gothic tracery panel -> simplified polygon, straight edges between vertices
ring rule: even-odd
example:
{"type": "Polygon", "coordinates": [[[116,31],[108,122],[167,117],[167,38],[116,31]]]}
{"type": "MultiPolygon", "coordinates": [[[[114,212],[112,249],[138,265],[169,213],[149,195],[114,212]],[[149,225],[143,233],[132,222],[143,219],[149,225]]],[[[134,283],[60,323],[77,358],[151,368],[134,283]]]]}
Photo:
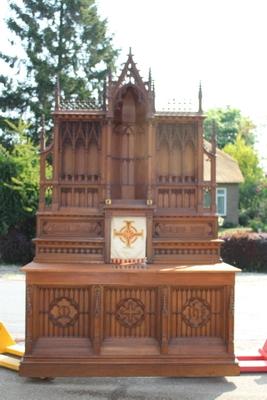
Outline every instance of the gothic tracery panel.
{"type": "Polygon", "coordinates": [[[82,288],[50,287],[38,287],[39,303],[39,336],[50,337],[90,337],[90,289],[86,287],[82,288]]]}
{"type": "Polygon", "coordinates": [[[105,337],[156,337],[156,320],[157,292],[155,288],[135,288],[131,287],[127,288],[106,287],[105,290],[104,321],[105,319],[105,337]]]}
{"type": "Polygon", "coordinates": [[[172,290],[172,316],[171,337],[187,337],[198,336],[221,337],[223,331],[222,327],[223,315],[223,288],[176,288],[172,290]]]}

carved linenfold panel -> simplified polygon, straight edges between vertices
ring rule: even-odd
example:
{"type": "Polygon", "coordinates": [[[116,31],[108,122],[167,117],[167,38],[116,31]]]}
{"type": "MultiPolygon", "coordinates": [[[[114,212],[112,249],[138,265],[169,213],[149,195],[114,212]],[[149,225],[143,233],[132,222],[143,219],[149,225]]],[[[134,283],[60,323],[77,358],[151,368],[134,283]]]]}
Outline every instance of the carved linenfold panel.
{"type": "Polygon", "coordinates": [[[105,332],[105,337],[155,337],[156,333],[156,318],[157,290],[154,288],[114,288],[106,287],[104,297],[105,301],[104,308],[105,332]]]}
{"type": "Polygon", "coordinates": [[[202,326],[208,323],[211,317],[210,306],[206,301],[198,298],[192,298],[183,306],[182,313],[182,318],[184,322],[188,325],[193,328],[197,328],[202,326]]]}
{"type": "Polygon", "coordinates": [[[90,289],[86,287],[79,288],[39,287],[38,289],[39,305],[39,336],[54,337],[90,337],[90,289]]]}
{"type": "Polygon", "coordinates": [[[173,237],[185,239],[186,238],[190,239],[199,238],[203,239],[204,238],[211,238],[213,235],[213,227],[211,223],[197,223],[185,221],[177,222],[173,222],[158,222],[154,223],[153,229],[154,229],[153,235],[156,237],[173,237]]]}
{"type": "Polygon", "coordinates": [[[64,328],[68,326],[74,325],[78,317],[79,313],[79,305],[76,303],[71,299],[64,297],[60,297],[62,298],[57,299],[52,303],[50,304],[49,308],[48,317],[56,326],[64,328]]]}
{"type": "Polygon", "coordinates": [[[171,323],[171,336],[176,337],[204,336],[217,337],[222,337],[223,333],[222,324],[224,312],[223,311],[223,288],[176,288],[172,290],[172,297],[171,312],[172,316],[171,323]]]}
{"type": "Polygon", "coordinates": [[[57,222],[49,221],[44,221],[42,225],[41,233],[46,236],[50,235],[69,236],[81,236],[85,235],[87,237],[96,237],[103,236],[103,223],[100,221],[85,222],[79,221],[80,222],[69,221],[71,222],[63,221],[55,221],[57,222]]]}

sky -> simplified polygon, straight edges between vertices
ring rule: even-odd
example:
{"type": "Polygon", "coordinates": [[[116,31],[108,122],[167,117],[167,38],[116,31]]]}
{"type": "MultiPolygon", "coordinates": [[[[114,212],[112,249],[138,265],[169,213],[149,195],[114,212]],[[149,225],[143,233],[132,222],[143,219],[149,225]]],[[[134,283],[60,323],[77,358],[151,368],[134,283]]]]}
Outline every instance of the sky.
{"type": "MultiPolygon", "coordinates": [[[[267,20],[267,0],[166,0],[162,1],[152,0],[96,0],[99,14],[108,20],[109,32],[113,34],[113,42],[116,47],[121,49],[118,65],[126,61],[130,46],[142,77],[147,80],[149,67],[151,67],[156,90],[156,103],[158,109],[168,108],[168,104],[183,102],[192,103],[192,110],[196,109],[197,95],[200,80],[202,84],[204,111],[211,108],[228,106],[240,109],[243,115],[250,117],[257,126],[257,147],[261,158],[266,158],[264,165],[267,171],[267,20]]],[[[7,48],[7,34],[2,20],[8,13],[7,0],[1,0],[0,31],[2,38],[0,45],[0,51],[7,48]]]]}

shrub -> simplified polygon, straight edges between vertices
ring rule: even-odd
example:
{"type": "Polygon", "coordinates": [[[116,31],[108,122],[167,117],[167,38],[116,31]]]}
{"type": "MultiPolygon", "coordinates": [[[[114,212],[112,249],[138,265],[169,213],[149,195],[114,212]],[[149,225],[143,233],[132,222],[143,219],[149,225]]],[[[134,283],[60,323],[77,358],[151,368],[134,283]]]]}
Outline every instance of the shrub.
{"type": "Polygon", "coordinates": [[[222,238],[224,241],[223,246],[222,244],[221,254],[223,261],[242,269],[242,270],[260,272],[267,272],[267,233],[258,234],[256,233],[241,232],[237,232],[231,235],[226,235],[222,238]]]}
{"type": "Polygon", "coordinates": [[[21,264],[19,265],[25,264],[31,261],[34,255],[34,247],[32,241],[28,238],[26,234],[14,228],[9,230],[8,234],[0,238],[0,248],[1,262],[8,264],[21,264]]]}
{"type": "Polygon", "coordinates": [[[254,219],[249,222],[249,225],[254,232],[267,232],[267,224],[263,224],[265,223],[261,220],[259,219],[254,219]]]}

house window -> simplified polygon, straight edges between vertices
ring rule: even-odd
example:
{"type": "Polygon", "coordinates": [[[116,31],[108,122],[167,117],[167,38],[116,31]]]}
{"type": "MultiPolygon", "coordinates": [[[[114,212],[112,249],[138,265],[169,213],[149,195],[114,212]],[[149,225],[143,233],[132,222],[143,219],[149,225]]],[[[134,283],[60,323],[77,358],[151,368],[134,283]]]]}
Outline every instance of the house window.
{"type": "Polygon", "coordinates": [[[227,212],[227,188],[217,188],[216,191],[216,199],[217,211],[218,215],[222,216],[226,216],[227,212]]]}

